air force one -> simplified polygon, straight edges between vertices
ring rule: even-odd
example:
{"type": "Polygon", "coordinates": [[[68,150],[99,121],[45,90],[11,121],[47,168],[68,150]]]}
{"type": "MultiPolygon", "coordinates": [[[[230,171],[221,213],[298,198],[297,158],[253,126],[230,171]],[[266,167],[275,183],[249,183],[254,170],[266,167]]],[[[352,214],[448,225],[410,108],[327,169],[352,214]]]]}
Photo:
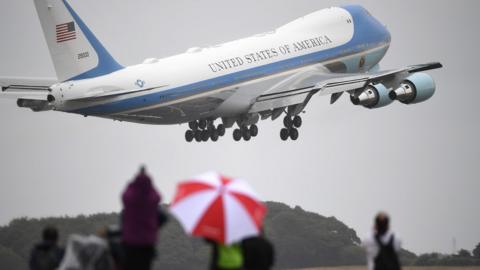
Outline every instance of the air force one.
{"type": "Polygon", "coordinates": [[[140,64],[127,67],[120,65],[109,53],[66,0],[34,0],[35,5],[54,65],[57,79],[31,78],[0,78],[3,96],[16,96],[18,106],[28,108],[36,112],[52,110],[146,124],[189,124],[184,138],[189,141],[216,141],[225,134],[226,128],[233,128],[233,139],[247,141],[258,134],[258,120],[283,118],[284,127],[280,131],[281,140],[297,140],[302,122],[301,114],[313,95],[329,95],[331,104],[335,103],[345,91],[353,104],[372,109],[386,106],[397,100],[405,104],[415,104],[429,99],[435,92],[435,81],[424,71],[443,67],[437,62],[410,66],[392,70],[380,71],[378,64],[388,50],[391,39],[389,31],[365,9],[356,5],[329,8],[312,13],[271,31],[242,39],[205,48],[194,47],[181,54],[161,59],[149,58],[140,64]]]}

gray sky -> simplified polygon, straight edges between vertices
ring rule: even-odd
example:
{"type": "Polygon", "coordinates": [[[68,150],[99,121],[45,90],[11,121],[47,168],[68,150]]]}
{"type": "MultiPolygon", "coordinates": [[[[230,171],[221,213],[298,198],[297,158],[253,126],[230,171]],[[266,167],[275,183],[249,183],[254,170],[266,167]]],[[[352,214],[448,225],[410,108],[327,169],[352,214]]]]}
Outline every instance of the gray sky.
{"type": "MultiPolygon", "coordinates": [[[[385,210],[392,214],[393,227],[403,239],[406,248],[416,252],[438,251],[451,253],[454,236],[458,247],[472,249],[480,240],[479,182],[480,130],[478,119],[480,92],[476,90],[479,57],[478,50],[479,37],[477,17],[480,1],[365,1],[355,2],[365,6],[376,17],[387,25],[392,35],[392,46],[381,64],[383,69],[440,60],[446,68],[431,72],[437,83],[437,94],[428,102],[412,106],[395,103],[385,108],[369,110],[354,106],[344,96],[337,104],[330,106],[328,97],[315,96],[307,108],[298,142],[283,142],[278,139],[282,121],[262,121],[259,136],[251,142],[233,142],[230,132],[217,143],[187,144],[184,140],[185,126],[145,126],[54,112],[36,113],[16,107],[15,100],[0,99],[0,224],[6,224],[13,218],[23,216],[33,217],[86,214],[120,210],[119,195],[140,164],[145,163],[167,202],[171,200],[177,181],[211,169],[247,179],[264,199],[278,201],[340,219],[363,235],[370,229],[373,215],[379,210],[385,210]]],[[[214,1],[183,1],[69,0],[86,23],[118,61],[125,65],[136,64],[149,57],[163,57],[182,52],[190,47],[211,45],[269,30],[296,18],[322,8],[349,3],[345,1],[274,0],[214,1]]],[[[0,5],[0,76],[55,76],[53,67],[32,1],[2,1],[0,5]]]]}

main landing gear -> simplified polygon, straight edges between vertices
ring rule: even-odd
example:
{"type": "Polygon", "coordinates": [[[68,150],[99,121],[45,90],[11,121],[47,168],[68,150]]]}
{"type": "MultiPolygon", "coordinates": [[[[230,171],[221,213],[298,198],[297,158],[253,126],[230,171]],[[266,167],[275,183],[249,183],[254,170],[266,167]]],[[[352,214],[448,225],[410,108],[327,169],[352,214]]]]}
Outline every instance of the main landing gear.
{"type": "Polygon", "coordinates": [[[258,134],[258,127],[254,124],[250,125],[250,127],[244,126],[233,130],[233,138],[235,141],[239,141],[243,138],[245,141],[249,141],[252,137],[256,137],[258,134]]]}
{"type": "Polygon", "coordinates": [[[209,140],[216,141],[221,137],[225,135],[225,128],[223,124],[219,124],[216,128],[213,121],[202,120],[198,120],[200,121],[195,121],[189,122],[189,128],[185,133],[185,138],[187,142],[191,142],[194,140],[197,142],[205,142],[209,140]]]}
{"type": "Polygon", "coordinates": [[[285,116],[284,120],[283,121],[285,127],[280,130],[280,138],[284,141],[286,141],[289,137],[293,140],[297,140],[299,135],[298,128],[300,128],[302,124],[302,118],[297,115],[292,118],[291,116],[285,116]]]}

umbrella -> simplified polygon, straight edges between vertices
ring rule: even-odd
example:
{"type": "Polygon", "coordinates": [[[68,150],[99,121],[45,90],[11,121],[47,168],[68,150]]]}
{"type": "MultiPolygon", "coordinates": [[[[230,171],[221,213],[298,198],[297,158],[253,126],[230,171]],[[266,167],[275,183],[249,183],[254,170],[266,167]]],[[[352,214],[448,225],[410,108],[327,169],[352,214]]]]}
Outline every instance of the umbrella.
{"type": "Polygon", "coordinates": [[[258,235],[266,212],[266,208],[246,182],[240,179],[234,179],[226,177],[214,172],[209,172],[196,177],[191,180],[181,182],[177,187],[177,192],[170,208],[171,212],[180,222],[186,232],[192,235],[203,237],[225,244],[230,244],[250,236],[258,235]]]}

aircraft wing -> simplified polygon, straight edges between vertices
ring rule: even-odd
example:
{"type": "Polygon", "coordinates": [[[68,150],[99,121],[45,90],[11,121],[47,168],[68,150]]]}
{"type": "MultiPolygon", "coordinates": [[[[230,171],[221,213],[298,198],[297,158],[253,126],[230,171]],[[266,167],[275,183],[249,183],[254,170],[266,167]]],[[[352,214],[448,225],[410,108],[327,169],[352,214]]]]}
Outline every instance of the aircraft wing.
{"type": "Polygon", "coordinates": [[[334,103],[345,91],[352,91],[363,88],[371,83],[376,83],[386,81],[400,81],[406,78],[409,74],[417,72],[440,68],[443,66],[437,62],[410,66],[392,70],[353,74],[332,73],[326,70],[322,70],[315,68],[295,74],[270,88],[256,99],[249,112],[258,112],[267,111],[272,109],[285,108],[292,105],[303,104],[303,108],[314,94],[327,95],[331,94],[331,103],[334,103]]]}
{"type": "Polygon", "coordinates": [[[57,82],[57,78],[34,78],[12,77],[0,77],[0,82],[1,90],[0,97],[21,99],[36,100],[47,100],[47,96],[49,92],[50,86],[57,82]]]}

